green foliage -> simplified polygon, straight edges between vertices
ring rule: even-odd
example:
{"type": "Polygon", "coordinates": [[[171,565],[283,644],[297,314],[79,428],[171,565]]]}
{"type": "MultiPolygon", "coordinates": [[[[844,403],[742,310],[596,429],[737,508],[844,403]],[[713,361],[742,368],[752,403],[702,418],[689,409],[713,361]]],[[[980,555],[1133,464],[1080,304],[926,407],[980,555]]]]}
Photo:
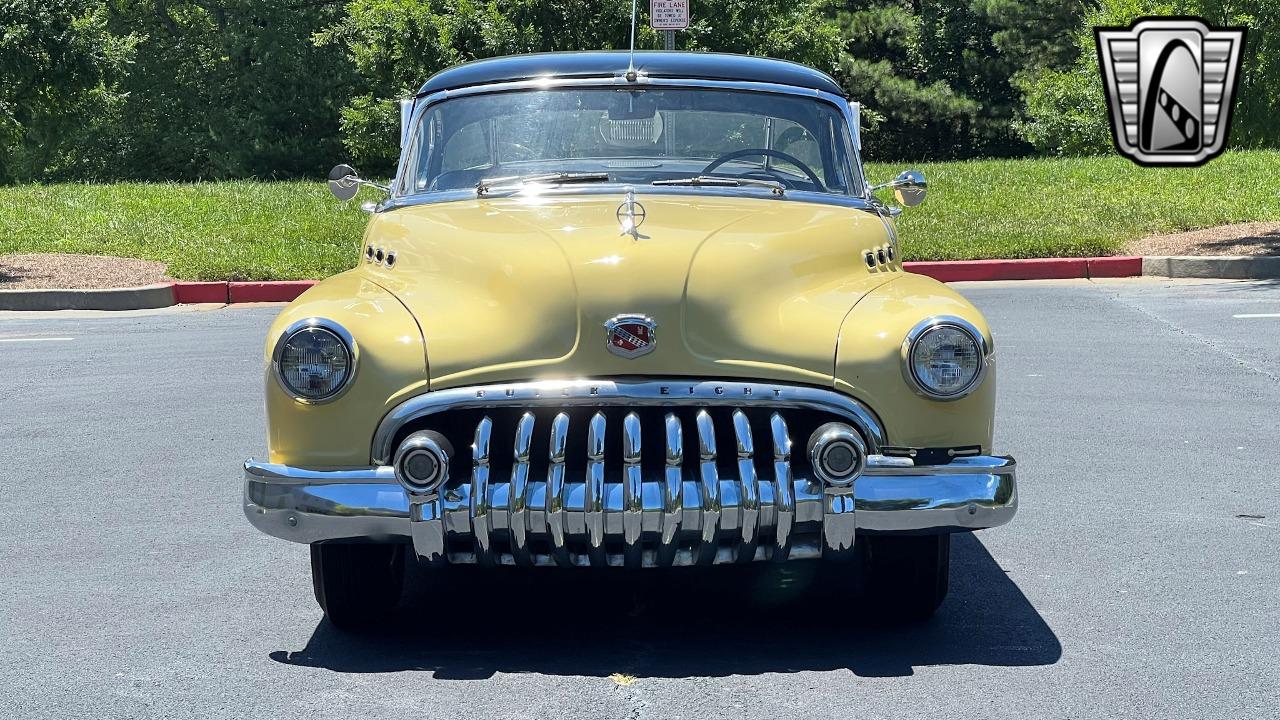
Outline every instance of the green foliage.
{"type": "MultiPolygon", "coordinates": [[[[1230,152],[1199,168],[1143,168],[1118,155],[1080,158],[1048,158],[927,163],[921,166],[929,181],[929,197],[920,207],[906,209],[899,219],[904,255],[909,260],[1054,257],[1123,254],[1126,242],[1145,236],[1243,222],[1280,220],[1280,151],[1230,152]]],[[[900,167],[873,165],[868,172],[874,177],[891,177],[900,167]]]]}
{"type": "Polygon", "coordinates": [[[1275,120],[1280,110],[1280,4],[1272,0],[1248,0],[1228,3],[1216,0],[1171,3],[1146,0],[1102,0],[1097,9],[1087,15],[1083,28],[1072,36],[1079,52],[1078,60],[1068,69],[1027,74],[1022,83],[1027,97],[1027,119],[1017,125],[1021,135],[1041,152],[1066,155],[1110,152],[1113,148],[1092,29],[1098,26],[1127,26],[1140,16],[1180,14],[1203,17],[1211,26],[1247,26],[1247,41],[1242,53],[1241,75],[1229,137],[1231,147],[1280,147],[1280,127],[1275,120]]]}
{"type": "MultiPolygon", "coordinates": [[[[354,97],[342,111],[342,138],[351,154],[376,173],[389,173],[398,149],[398,110],[394,100],[413,94],[430,75],[453,65],[481,58],[522,53],[593,49],[626,49],[629,45],[631,3],[621,0],[349,0],[343,18],[317,36],[321,46],[341,46],[363,79],[364,92],[354,97]]],[[[680,49],[759,54],[793,60],[830,71],[836,67],[839,49],[838,29],[824,15],[822,1],[731,0],[692,4],[693,25],[680,36],[680,49]]],[[[657,48],[661,41],[648,26],[647,3],[641,2],[637,28],[637,48],[657,48]]]]}
{"type": "Polygon", "coordinates": [[[131,34],[114,35],[107,30],[107,14],[103,5],[87,0],[53,3],[30,0],[4,0],[0,2],[0,66],[5,70],[0,85],[0,182],[10,182],[32,176],[35,169],[71,174],[93,172],[113,147],[109,137],[102,152],[86,155],[84,149],[100,126],[111,123],[123,100],[115,86],[133,54],[136,37],[131,34]]]}
{"type": "Polygon", "coordinates": [[[1077,4],[1042,0],[944,0],[916,5],[898,0],[849,1],[838,14],[846,49],[839,75],[852,94],[864,104],[867,127],[865,143],[868,156],[908,159],[1024,154],[1029,148],[1013,129],[1022,112],[1022,96],[1014,80],[1018,72],[1061,65],[1074,56],[1074,46],[1061,38],[1078,23],[1082,14],[1077,4]]]}
{"type": "MultiPolygon", "coordinates": [[[[398,99],[414,92],[427,77],[449,66],[483,57],[543,51],[627,48],[631,5],[627,0],[289,0],[0,0],[0,183],[93,180],[316,177],[341,160],[354,157],[368,174],[389,175],[397,153],[398,99]]],[[[1280,147],[1280,2],[1273,0],[952,0],[694,0],[691,29],[676,36],[678,49],[758,54],[797,61],[834,74],[863,106],[867,157],[897,160],[1111,152],[1092,31],[1094,25],[1126,25],[1139,15],[1199,14],[1215,25],[1245,25],[1249,30],[1231,135],[1233,148],[1280,147]]],[[[662,41],[648,26],[648,3],[639,2],[637,48],[657,48],[662,41]]]]}
{"type": "Polygon", "coordinates": [[[114,0],[112,25],[119,31],[142,33],[134,66],[120,86],[128,95],[119,131],[129,140],[123,177],[160,177],[178,179],[241,177],[288,177],[324,171],[341,152],[335,134],[339,110],[355,79],[337,54],[317,48],[310,35],[337,17],[342,9],[335,3],[284,4],[260,0],[114,0]]]}

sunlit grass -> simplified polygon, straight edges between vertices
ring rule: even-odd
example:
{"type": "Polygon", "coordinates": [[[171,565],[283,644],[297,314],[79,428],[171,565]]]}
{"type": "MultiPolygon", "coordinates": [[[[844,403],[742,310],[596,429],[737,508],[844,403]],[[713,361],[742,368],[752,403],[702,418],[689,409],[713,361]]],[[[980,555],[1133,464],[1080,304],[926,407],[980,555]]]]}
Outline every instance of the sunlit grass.
{"type": "MultiPolygon", "coordinates": [[[[1127,241],[1149,234],[1255,220],[1280,220],[1280,152],[1230,153],[1196,169],[1146,169],[1119,157],[971,161],[920,165],[931,185],[926,203],[903,212],[900,223],[906,259],[950,259],[1104,255],[1121,253],[1127,241]]],[[[338,204],[320,182],[271,182],[237,181],[212,183],[18,186],[0,188],[0,254],[58,252],[115,255],[165,261],[172,276],[187,279],[297,279],[323,277],[354,265],[367,216],[355,205],[338,204]]],[[[874,182],[892,178],[903,166],[872,164],[868,171],[874,182]]]]}
{"type": "MultiPolygon", "coordinates": [[[[1198,168],[1142,168],[1118,156],[1070,159],[987,160],[920,165],[930,185],[925,204],[905,210],[899,220],[905,258],[920,260],[1112,255],[1122,253],[1126,242],[1146,235],[1249,221],[1280,220],[1280,152],[1229,153],[1198,168]]],[[[874,183],[893,178],[903,167],[874,164],[867,170],[874,183]]]]}

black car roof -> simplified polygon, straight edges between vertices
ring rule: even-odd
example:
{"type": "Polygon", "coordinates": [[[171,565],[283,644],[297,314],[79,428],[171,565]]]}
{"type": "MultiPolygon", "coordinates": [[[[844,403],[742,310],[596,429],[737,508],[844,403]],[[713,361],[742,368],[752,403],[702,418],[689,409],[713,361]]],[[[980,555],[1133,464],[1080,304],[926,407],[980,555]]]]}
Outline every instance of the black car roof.
{"type": "MultiPolygon", "coordinates": [[[[845,91],[829,75],[801,64],[763,57],[718,53],[688,52],[637,51],[634,56],[635,70],[651,78],[680,78],[771,83],[818,90],[843,96],[845,91]]],[[[451,67],[430,77],[420,90],[418,95],[426,95],[443,90],[544,77],[593,78],[609,78],[624,75],[629,67],[630,53],[623,51],[594,51],[590,52],[563,52],[517,55],[480,60],[451,67]]]]}

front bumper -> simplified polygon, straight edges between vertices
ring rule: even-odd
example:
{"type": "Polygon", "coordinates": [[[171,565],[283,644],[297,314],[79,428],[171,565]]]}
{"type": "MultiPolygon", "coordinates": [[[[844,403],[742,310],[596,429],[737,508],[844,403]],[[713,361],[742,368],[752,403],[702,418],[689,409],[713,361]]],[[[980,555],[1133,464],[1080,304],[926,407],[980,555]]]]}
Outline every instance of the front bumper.
{"type": "Polygon", "coordinates": [[[513,494],[511,482],[463,483],[425,501],[409,496],[395,478],[392,467],[323,471],[250,461],[245,463],[244,512],[251,523],[266,534],[301,543],[347,540],[411,542],[421,560],[436,562],[528,565],[667,566],[824,557],[839,559],[851,556],[857,533],[943,533],[996,527],[1010,521],[1017,509],[1016,472],[1014,459],[1000,456],[957,457],[941,465],[917,465],[909,458],[870,455],[866,470],[851,488],[825,488],[815,480],[792,476],[789,467],[777,467],[773,478],[725,479],[697,474],[630,482],[625,478],[576,482],[564,478],[520,479],[513,494]]]}

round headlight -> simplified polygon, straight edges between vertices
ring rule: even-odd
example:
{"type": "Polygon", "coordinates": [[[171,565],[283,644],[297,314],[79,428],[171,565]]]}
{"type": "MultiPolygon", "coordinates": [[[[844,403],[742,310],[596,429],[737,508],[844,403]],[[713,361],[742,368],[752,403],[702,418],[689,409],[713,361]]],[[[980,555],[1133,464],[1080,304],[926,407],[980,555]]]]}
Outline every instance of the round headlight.
{"type": "Polygon", "coordinates": [[[297,399],[309,401],[322,401],[334,398],[346,387],[354,372],[354,361],[349,337],[340,327],[321,324],[309,319],[285,332],[274,353],[276,374],[283,388],[297,399]]]}
{"type": "Polygon", "coordinates": [[[982,341],[976,329],[961,321],[931,320],[916,327],[907,337],[904,373],[919,392],[935,399],[956,399],[966,395],[975,388],[982,377],[985,361],[982,341]]]}

